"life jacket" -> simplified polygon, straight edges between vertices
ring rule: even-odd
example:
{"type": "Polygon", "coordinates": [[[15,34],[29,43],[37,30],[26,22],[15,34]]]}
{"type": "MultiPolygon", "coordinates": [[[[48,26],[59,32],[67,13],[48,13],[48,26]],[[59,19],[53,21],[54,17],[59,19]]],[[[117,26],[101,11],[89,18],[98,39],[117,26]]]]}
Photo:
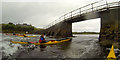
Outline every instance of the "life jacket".
{"type": "Polygon", "coordinates": [[[40,40],[44,40],[44,38],[40,38],[40,40]]]}
{"type": "Polygon", "coordinates": [[[39,41],[40,44],[41,42],[45,39],[41,37],[39,41]]]}
{"type": "Polygon", "coordinates": [[[39,43],[43,42],[41,41],[43,40],[39,40],[39,43]]]}

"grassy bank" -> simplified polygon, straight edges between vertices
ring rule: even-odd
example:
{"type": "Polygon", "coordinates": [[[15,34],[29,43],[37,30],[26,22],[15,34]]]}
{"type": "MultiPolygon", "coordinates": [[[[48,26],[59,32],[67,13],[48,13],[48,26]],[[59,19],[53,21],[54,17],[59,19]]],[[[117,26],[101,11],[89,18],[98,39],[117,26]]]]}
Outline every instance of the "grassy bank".
{"type": "Polygon", "coordinates": [[[44,29],[37,28],[31,25],[25,24],[26,23],[22,24],[14,24],[10,22],[7,24],[0,24],[1,28],[0,28],[2,31],[2,33],[14,33],[12,32],[19,33],[23,33],[23,34],[27,32],[31,34],[36,34],[42,30],[44,29]]]}

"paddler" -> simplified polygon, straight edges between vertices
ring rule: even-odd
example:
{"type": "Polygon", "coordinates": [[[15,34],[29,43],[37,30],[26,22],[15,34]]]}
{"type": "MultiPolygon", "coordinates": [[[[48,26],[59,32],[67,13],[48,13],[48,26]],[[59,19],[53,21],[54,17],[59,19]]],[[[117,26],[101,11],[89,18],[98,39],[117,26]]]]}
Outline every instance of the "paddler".
{"type": "MultiPolygon", "coordinates": [[[[40,38],[39,43],[46,43],[46,41],[43,34],[42,36],[41,34],[40,38]]],[[[43,45],[40,45],[40,48],[45,48],[47,46],[43,45]]]]}
{"type": "Polygon", "coordinates": [[[13,35],[16,35],[14,30],[13,35]]]}
{"type": "Polygon", "coordinates": [[[46,43],[44,36],[45,35],[41,35],[40,38],[39,43],[46,43]]]}
{"type": "Polygon", "coordinates": [[[26,34],[23,34],[24,37],[27,37],[26,34]]]}

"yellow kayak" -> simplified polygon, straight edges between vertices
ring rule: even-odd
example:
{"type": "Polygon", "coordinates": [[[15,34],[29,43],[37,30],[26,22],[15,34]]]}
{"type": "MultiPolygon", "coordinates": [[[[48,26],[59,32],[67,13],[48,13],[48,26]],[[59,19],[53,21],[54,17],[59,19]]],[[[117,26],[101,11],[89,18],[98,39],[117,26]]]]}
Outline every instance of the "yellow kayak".
{"type": "Polygon", "coordinates": [[[116,60],[116,58],[114,50],[114,46],[112,45],[111,49],[108,55],[106,60],[116,60]]]}
{"type": "Polygon", "coordinates": [[[50,41],[49,41],[45,43],[36,43],[38,42],[33,43],[29,42],[23,42],[11,41],[11,43],[18,44],[28,44],[41,45],[50,45],[60,43],[72,40],[68,38],[68,39],[61,40],[57,41],[58,40],[50,41]]]}
{"type": "Polygon", "coordinates": [[[19,35],[18,37],[37,37],[35,36],[24,36],[20,35],[22,36],[19,35]]]}

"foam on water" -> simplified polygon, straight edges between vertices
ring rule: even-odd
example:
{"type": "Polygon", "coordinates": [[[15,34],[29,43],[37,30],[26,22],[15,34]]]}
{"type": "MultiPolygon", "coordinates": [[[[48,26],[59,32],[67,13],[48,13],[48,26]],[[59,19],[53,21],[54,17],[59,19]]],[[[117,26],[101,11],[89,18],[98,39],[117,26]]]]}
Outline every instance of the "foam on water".
{"type": "Polygon", "coordinates": [[[2,47],[1,49],[2,45],[2,33],[0,33],[0,60],[2,59],[2,47]]]}
{"type": "Polygon", "coordinates": [[[0,47],[2,54],[3,58],[5,56],[9,56],[14,54],[18,49],[18,47],[23,47],[19,44],[14,45],[12,44],[11,46],[10,41],[10,40],[14,40],[16,38],[13,36],[6,36],[4,33],[2,36],[2,41],[0,43],[0,47]]]}
{"type": "MultiPolygon", "coordinates": [[[[46,47],[44,51],[40,51],[41,48],[35,48],[35,49],[30,51],[30,52],[28,51],[29,49],[24,50],[24,52],[26,52],[28,53],[24,53],[21,52],[19,57],[24,57],[24,56],[28,58],[33,58],[31,57],[36,58],[34,57],[38,58],[42,57],[49,58],[90,58],[88,57],[92,58],[98,56],[97,54],[100,54],[100,48],[98,43],[95,42],[98,42],[98,35],[75,35],[78,37],[73,37],[71,42],[67,43],[57,44],[59,45],[53,45],[52,47],[48,46],[46,47]],[[28,55],[28,54],[26,54],[29,53],[29,56],[28,55]]],[[[0,49],[1,47],[3,48],[2,51],[2,53],[3,51],[5,56],[14,55],[14,53],[18,54],[19,56],[19,53],[15,52],[19,50],[18,47],[22,47],[20,48],[25,47],[20,44],[12,44],[11,46],[10,41],[11,39],[17,41],[37,41],[39,40],[39,36],[35,38],[27,38],[26,36],[26,38],[11,36],[7,36],[3,35],[3,39],[2,43],[3,42],[1,46],[0,44],[0,49]]],[[[48,40],[54,39],[55,38],[51,38],[45,37],[49,39],[48,40]]]]}

